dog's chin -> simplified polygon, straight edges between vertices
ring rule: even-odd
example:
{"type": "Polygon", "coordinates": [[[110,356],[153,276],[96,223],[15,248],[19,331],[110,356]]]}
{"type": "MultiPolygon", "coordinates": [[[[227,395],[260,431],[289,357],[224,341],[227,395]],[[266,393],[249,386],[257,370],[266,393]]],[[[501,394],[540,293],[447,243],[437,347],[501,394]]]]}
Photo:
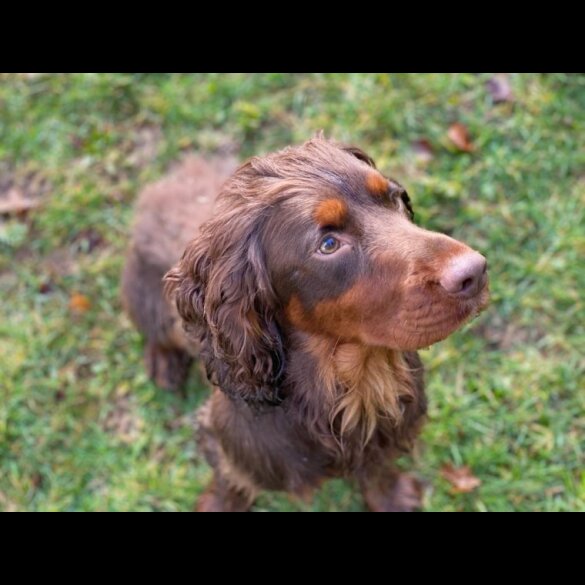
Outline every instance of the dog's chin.
{"type": "Polygon", "coordinates": [[[400,323],[392,325],[382,339],[369,340],[370,344],[381,346],[400,351],[413,351],[426,348],[445,339],[459,329],[466,323],[477,317],[489,304],[489,290],[487,284],[473,299],[465,299],[458,302],[447,309],[448,318],[445,313],[441,313],[436,325],[430,324],[420,330],[404,328],[400,323]]]}

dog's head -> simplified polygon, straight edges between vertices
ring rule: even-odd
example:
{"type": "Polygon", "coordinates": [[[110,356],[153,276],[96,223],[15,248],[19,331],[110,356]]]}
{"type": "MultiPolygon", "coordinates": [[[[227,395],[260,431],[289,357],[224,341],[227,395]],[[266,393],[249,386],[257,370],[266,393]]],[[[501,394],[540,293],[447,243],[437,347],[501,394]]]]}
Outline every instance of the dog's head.
{"type": "Polygon", "coordinates": [[[318,137],[305,144],[246,162],[225,184],[213,219],[204,225],[199,236],[190,244],[178,265],[166,275],[167,286],[188,329],[203,341],[203,354],[211,379],[225,391],[248,400],[276,401],[278,384],[284,370],[283,331],[294,329],[339,340],[400,350],[414,350],[441,341],[486,305],[488,296],[485,258],[464,244],[442,234],[428,231],[414,225],[411,203],[405,190],[396,182],[378,172],[372,159],[359,149],[341,146],[318,137]]]}

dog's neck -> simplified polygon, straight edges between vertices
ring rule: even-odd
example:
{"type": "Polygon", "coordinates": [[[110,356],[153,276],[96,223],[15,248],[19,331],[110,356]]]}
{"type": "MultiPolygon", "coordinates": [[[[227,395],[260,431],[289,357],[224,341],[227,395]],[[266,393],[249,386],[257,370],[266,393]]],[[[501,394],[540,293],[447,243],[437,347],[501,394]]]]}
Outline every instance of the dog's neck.
{"type": "Polygon", "coordinates": [[[334,339],[313,335],[297,334],[294,344],[298,350],[290,356],[292,370],[298,373],[295,390],[309,409],[313,411],[313,420],[325,418],[332,433],[342,439],[354,434],[363,445],[369,441],[380,424],[398,426],[401,422],[405,404],[414,401],[416,396],[412,374],[402,353],[385,348],[367,346],[356,343],[342,343],[334,339]],[[314,365],[310,372],[301,372],[294,362],[296,357],[304,361],[307,354],[314,365]]]}

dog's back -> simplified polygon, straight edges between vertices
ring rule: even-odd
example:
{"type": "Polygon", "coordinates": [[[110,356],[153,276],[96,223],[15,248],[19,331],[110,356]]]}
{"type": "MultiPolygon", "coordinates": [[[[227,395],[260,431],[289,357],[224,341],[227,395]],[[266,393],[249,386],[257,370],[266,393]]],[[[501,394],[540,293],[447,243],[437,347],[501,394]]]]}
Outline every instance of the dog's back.
{"type": "Polygon", "coordinates": [[[224,181],[236,169],[237,163],[232,157],[220,157],[208,158],[189,156],[167,176],[144,189],[137,200],[134,226],[122,278],[122,296],[124,307],[136,326],[147,338],[145,358],[148,372],[160,387],[172,389],[179,387],[187,373],[190,361],[178,316],[174,307],[164,299],[162,277],[180,258],[188,243],[196,236],[201,225],[212,215],[216,197],[224,181]]]}

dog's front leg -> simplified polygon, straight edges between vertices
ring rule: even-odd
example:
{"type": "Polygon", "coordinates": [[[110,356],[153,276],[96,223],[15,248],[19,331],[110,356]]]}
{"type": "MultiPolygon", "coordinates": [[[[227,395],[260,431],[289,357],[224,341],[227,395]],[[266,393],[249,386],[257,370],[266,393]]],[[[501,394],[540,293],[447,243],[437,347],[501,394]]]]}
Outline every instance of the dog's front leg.
{"type": "Polygon", "coordinates": [[[212,398],[200,408],[198,415],[198,444],[208,463],[213,469],[213,479],[207,488],[199,498],[196,505],[196,511],[203,512],[244,512],[249,511],[256,497],[258,489],[248,476],[230,461],[223,450],[214,429],[211,415],[212,398]]]}
{"type": "Polygon", "coordinates": [[[358,476],[362,494],[367,507],[374,512],[410,512],[415,511],[421,507],[422,499],[422,484],[413,475],[401,472],[390,462],[375,466],[369,466],[361,471],[358,476]]]}

